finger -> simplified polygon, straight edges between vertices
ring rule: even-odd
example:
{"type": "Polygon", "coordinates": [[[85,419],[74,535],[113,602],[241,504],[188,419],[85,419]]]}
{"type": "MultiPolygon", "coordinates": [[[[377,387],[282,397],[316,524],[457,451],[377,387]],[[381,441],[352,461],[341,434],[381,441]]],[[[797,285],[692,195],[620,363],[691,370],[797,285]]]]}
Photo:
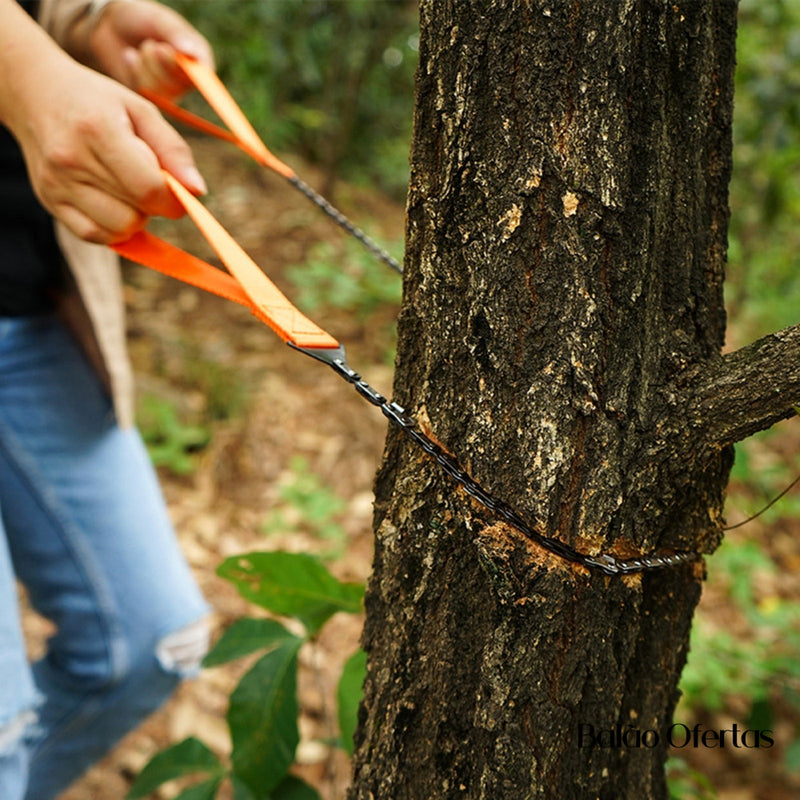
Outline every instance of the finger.
{"type": "Polygon", "coordinates": [[[71,206],[60,206],[54,209],[54,216],[63,223],[77,236],[82,240],[97,244],[111,244],[114,240],[111,232],[102,228],[79,210],[71,206]]]}
{"type": "MultiPolygon", "coordinates": [[[[142,102],[131,107],[131,120],[135,133],[152,152],[157,160],[159,166],[169,172],[194,194],[205,194],[207,190],[205,183],[194,161],[191,150],[183,138],[164,119],[151,103],[142,102]]],[[[169,192],[173,212],[167,216],[180,216],[182,212],[174,213],[177,202],[169,192]]],[[[162,176],[161,181],[168,192],[162,176]]],[[[164,210],[155,213],[165,214],[164,210]]]]}
{"type": "Polygon", "coordinates": [[[195,32],[193,36],[180,36],[177,40],[172,42],[173,47],[180,52],[185,54],[191,56],[211,69],[215,71],[215,63],[212,49],[207,40],[195,32]]]}
{"type": "Polygon", "coordinates": [[[99,228],[110,232],[116,237],[128,238],[137,230],[141,229],[147,220],[146,215],[128,203],[91,184],[82,183],[75,186],[71,194],[70,204],[92,220],[99,228]]]}
{"type": "Polygon", "coordinates": [[[111,124],[108,117],[99,116],[94,120],[84,119],[80,128],[80,137],[68,136],[59,146],[35,155],[31,175],[35,191],[46,208],[57,216],[56,208],[75,206],[102,227],[123,231],[132,225],[132,215],[137,215],[138,198],[149,190],[142,185],[148,178],[161,191],[163,180],[157,160],[147,146],[136,137],[123,109],[118,122],[111,124]]]}
{"type": "Polygon", "coordinates": [[[138,52],[139,60],[138,69],[135,75],[136,84],[139,89],[147,89],[163,97],[170,99],[176,98],[192,88],[192,84],[175,60],[175,50],[169,45],[151,40],[143,43],[138,52]]]}
{"type": "Polygon", "coordinates": [[[143,69],[141,56],[138,49],[133,47],[127,47],[122,52],[122,62],[124,66],[124,75],[121,81],[124,85],[137,91],[143,88],[140,77],[143,69]]]}
{"type": "Polygon", "coordinates": [[[182,216],[183,211],[166,184],[159,159],[149,143],[138,135],[131,116],[151,114],[164,130],[161,141],[170,136],[177,140],[176,147],[188,147],[151,104],[135,95],[127,92],[123,104],[107,113],[101,114],[91,124],[84,121],[81,140],[86,152],[72,155],[62,170],[56,161],[48,172],[50,187],[48,193],[54,202],[72,204],[71,196],[77,185],[87,184],[146,215],[182,216]]]}
{"type": "Polygon", "coordinates": [[[109,244],[127,240],[138,230],[144,227],[146,218],[133,209],[110,196],[97,192],[79,190],[73,194],[73,202],[58,204],[52,209],[55,216],[80,238],[86,241],[99,244],[109,244]]]}
{"type": "Polygon", "coordinates": [[[145,37],[140,35],[139,40],[147,38],[166,43],[178,51],[197,59],[209,67],[214,69],[214,61],[212,48],[208,42],[190,23],[174,10],[159,6],[158,13],[151,14],[147,20],[145,37]]]}
{"type": "Polygon", "coordinates": [[[162,170],[168,170],[191,191],[199,195],[206,191],[205,185],[195,165],[189,147],[181,137],[164,119],[152,104],[134,95],[130,95],[124,109],[127,113],[124,125],[119,125],[116,135],[97,142],[93,142],[93,156],[103,165],[90,182],[101,186],[114,196],[148,216],[155,215],[177,218],[184,214],[184,210],[167,186],[162,170]],[[126,126],[130,135],[118,135],[126,126]]]}
{"type": "Polygon", "coordinates": [[[176,13],[168,13],[159,18],[158,35],[153,37],[172,46],[176,50],[198,60],[210,68],[214,69],[213,51],[208,41],[180,15],[176,13]]]}

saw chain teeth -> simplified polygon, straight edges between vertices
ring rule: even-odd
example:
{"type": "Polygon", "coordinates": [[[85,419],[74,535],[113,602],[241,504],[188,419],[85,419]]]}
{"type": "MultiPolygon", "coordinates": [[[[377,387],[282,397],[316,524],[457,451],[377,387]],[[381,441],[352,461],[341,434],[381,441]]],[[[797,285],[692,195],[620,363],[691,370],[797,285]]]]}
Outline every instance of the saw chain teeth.
{"type": "Polygon", "coordinates": [[[580,551],[559,539],[543,534],[504,501],[494,495],[475,480],[454,456],[421,430],[414,418],[398,403],[388,400],[346,363],[343,347],[328,354],[308,348],[294,347],[331,367],[340,377],[353,386],[360,396],[379,409],[388,420],[435,461],[444,472],[472,498],[489,511],[499,517],[540,547],[569,562],[578,564],[611,577],[659,570],[695,561],[701,557],[698,553],[683,551],[646,555],[628,559],[620,559],[607,553],[593,555],[580,551]]]}

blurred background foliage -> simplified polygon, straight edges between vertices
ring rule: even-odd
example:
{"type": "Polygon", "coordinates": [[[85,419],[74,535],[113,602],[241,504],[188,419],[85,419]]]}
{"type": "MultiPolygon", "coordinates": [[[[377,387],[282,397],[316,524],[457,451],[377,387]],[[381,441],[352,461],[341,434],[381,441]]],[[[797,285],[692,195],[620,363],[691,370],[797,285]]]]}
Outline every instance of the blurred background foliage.
{"type": "Polygon", "coordinates": [[[800,108],[800,0],[741,0],[737,45],[737,65],[734,124],[734,171],[730,193],[732,212],[730,232],[727,301],[731,321],[735,323],[737,339],[747,340],[798,322],[800,290],[800,108]]]}
{"type": "MultiPolygon", "coordinates": [[[[734,167],[730,189],[731,214],[726,289],[730,347],[735,348],[779,329],[800,323],[800,0],[740,0],[739,9],[734,117],[734,167]]],[[[800,570],[796,546],[800,517],[798,490],[784,497],[755,523],[729,533],[719,551],[708,562],[709,576],[693,627],[689,660],[681,681],[682,697],[676,718],[704,722],[737,719],[748,726],[775,731],[780,745],[764,762],[773,768],[771,779],[782,775],[787,786],[800,787],[800,570]]],[[[737,445],[726,512],[732,525],[754,513],[791,483],[800,471],[800,421],[796,417],[737,445]]],[[[682,796],[715,797],[713,792],[705,788],[682,796]]],[[[748,783],[747,773],[738,774],[739,785],[748,783]]],[[[697,758],[694,763],[704,772],[708,767],[697,758]]]]}
{"type": "Polygon", "coordinates": [[[334,179],[341,175],[354,182],[369,181],[397,199],[404,199],[408,177],[408,159],[413,103],[413,79],[417,61],[418,23],[416,0],[238,0],[234,3],[211,0],[168,0],[168,4],[184,15],[213,43],[219,73],[271,150],[295,152],[324,168],[327,181],[323,193],[330,193],[334,179]]]}

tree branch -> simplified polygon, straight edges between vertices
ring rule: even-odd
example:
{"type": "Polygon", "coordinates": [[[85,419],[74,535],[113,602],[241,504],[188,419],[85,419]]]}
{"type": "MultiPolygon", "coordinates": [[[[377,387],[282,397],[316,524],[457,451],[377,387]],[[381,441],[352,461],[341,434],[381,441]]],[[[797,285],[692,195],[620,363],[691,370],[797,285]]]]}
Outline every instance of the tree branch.
{"type": "Polygon", "coordinates": [[[721,446],[733,444],[771,426],[782,419],[792,416],[795,412],[794,406],[800,404],[800,324],[769,335],[710,364],[700,376],[690,407],[690,418],[706,431],[708,441],[721,446]]]}

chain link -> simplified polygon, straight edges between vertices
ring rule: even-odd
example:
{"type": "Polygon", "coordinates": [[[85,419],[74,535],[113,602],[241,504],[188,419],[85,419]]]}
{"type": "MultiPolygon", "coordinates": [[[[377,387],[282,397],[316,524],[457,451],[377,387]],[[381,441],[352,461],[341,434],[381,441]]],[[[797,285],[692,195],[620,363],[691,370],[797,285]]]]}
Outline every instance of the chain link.
{"type": "Polygon", "coordinates": [[[398,428],[436,462],[469,496],[523,534],[527,538],[543,548],[565,560],[614,576],[657,570],[691,562],[699,559],[701,555],[688,551],[676,551],[627,559],[619,559],[609,554],[592,555],[579,551],[563,541],[540,533],[507,503],[493,495],[470,476],[454,456],[446,452],[442,447],[421,431],[415,420],[396,402],[388,400],[370,385],[346,363],[343,347],[333,350],[306,349],[290,346],[330,366],[339,376],[352,385],[362,397],[381,411],[391,424],[398,428]]]}

